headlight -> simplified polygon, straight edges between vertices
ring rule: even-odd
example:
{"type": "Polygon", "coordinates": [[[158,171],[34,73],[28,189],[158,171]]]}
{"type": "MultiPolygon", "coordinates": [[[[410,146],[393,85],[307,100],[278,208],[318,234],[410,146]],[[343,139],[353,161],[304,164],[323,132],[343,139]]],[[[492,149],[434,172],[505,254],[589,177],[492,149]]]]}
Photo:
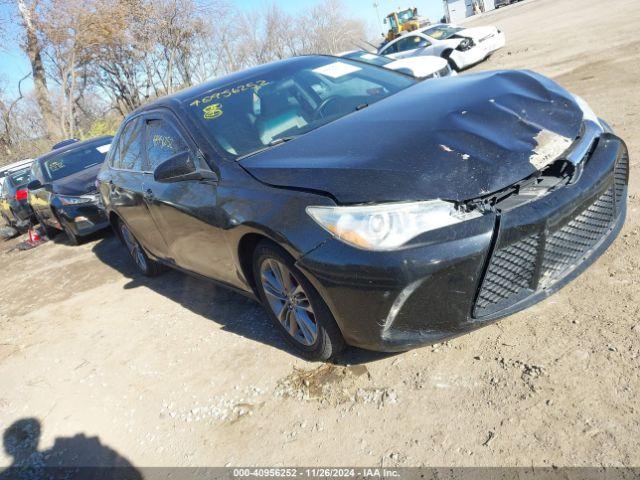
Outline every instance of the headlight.
{"type": "Polygon", "coordinates": [[[418,202],[385,204],[362,206],[334,207],[317,206],[307,207],[306,211],[317,223],[337,238],[344,242],[359,248],[369,250],[389,250],[400,247],[423,232],[434,230],[481,216],[479,212],[464,213],[457,210],[454,204],[439,200],[418,202]]]}
{"type": "Polygon", "coordinates": [[[472,40],[468,38],[464,38],[458,45],[457,49],[463,51],[467,50],[474,46],[474,44],[472,40]]]}
{"type": "Polygon", "coordinates": [[[99,199],[97,194],[88,194],[90,195],[74,196],[56,195],[63,205],[75,205],[91,203],[97,203],[99,199]]]}
{"type": "Polygon", "coordinates": [[[599,125],[600,125],[599,119],[595,113],[586,101],[580,97],[576,95],[572,94],[574,100],[582,111],[583,113],[583,121],[589,120],[599,125]]]}

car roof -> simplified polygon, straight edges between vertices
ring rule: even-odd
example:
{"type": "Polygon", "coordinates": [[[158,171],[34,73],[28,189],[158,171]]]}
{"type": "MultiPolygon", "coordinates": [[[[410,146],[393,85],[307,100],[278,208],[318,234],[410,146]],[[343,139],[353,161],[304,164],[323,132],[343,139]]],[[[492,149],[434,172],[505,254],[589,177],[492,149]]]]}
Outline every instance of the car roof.
{"type": "Polygon", "coordinates": [[[327,55],[304,55],[281,60],[275,61],[219,77],[215,79],[190,87],[167,96],[162,97],[133,111],[129,116],[134,116],[140,113],[162,107],[166,107],[179,106],[197,96],[213,90],[219,89],[226,86],[242,82],[251,78],[274,71],[284,66],[293,65],[304,62],[310,58],[337,58],[327,55]]]}
{"type": "Polygon", "coordinates": [[[34,159],[27,159],[15,162],[14,162],[10,164],[0,167],[0,172],[5,173],[13,170],[18,169],[29,166],[29,165],[33,163],[34,159]]]}
{"type": "Polygon", "coordinates": [[[57,157],[65,153],[70,152],[84,148],[90,146],[97,146],[107,144],[105,143],[110,142],[114,137],[107,135],[105,136],[95,137],[87,140],[73,143],[70,144],[51,151],[37,158],[36,161],[40,163],[50,158],[57,157]]]}

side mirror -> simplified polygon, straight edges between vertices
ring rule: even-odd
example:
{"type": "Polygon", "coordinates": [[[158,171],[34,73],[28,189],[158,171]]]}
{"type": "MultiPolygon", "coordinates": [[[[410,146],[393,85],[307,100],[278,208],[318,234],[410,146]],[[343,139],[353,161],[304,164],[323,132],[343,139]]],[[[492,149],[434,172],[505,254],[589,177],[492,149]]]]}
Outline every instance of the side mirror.
{"type": "Polygon", "coordinates": [[[34,179],[27,184],[27,189],[30,190],[35,190],[43,187],[40,181],[36,179],[34,179]]]}
{"type": "Polygon", "coordinates": [[[218,177],[214,172],[196,167],[190,152],[186,151],[177,154],[171,157],[159,165],[154,172],[154,181],[161,183],[169,183],[192,180],[198,181],[201,180],[218,181],[218,177]]]}

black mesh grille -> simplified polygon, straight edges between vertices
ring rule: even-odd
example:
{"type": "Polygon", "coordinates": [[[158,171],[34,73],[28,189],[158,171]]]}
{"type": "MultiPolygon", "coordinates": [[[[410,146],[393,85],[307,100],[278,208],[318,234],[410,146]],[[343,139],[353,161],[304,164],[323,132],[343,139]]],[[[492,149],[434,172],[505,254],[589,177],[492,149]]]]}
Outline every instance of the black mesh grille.
{"type": "Polygon", "coordinates": [[[537,234],[525,238],[509,246],[496,250],[492,258],[483,282],[482,288],[476,303],[476,309],[477,313],[490,307],[505,302],[511,297],[519,294],[521,290],[530,287],[534,276],[536,260],[540,238],[537,234]]]}
{"type": "Polygon", "coordinates": [[[615,215],[614,194],[613,189],[609,189],[589,207],[563,227],[549,236],[546,240],[542,269],[543,283],[559,276],[566,270],[577,263],[578,259],[594,246],[606,233],[610,227],[615,215]]]}
{"type": "Polygon", "coordinates": [[[627,153],[625,152],[618,160],[616,164],[614,173],[615,191],[616,203],[619,203],[621,199],[624,192],[625,186],[627,185],[629,169],[629,158],[627,153]]]}
{"type": "Polygon", "coordinates": [[[533,293],[534,288],[542,288],[560,278],[573,266],[580,263],[582,256],[586,254],[605,236],[612,226],[616,213],[614,197],[617,193],[617,184],[610,188],[591,205],[562,227],[548,235],[544,240],[537,234],[530,235],[512,244],[495,250],[488,267],[475,305],[474,316],[480,317],[511,306],[527,294],[526,289],[531,289],[528,293],[533,293]],[[539,282],[536,276],[536,268],[539,248],[543,248],[539,282]]]}

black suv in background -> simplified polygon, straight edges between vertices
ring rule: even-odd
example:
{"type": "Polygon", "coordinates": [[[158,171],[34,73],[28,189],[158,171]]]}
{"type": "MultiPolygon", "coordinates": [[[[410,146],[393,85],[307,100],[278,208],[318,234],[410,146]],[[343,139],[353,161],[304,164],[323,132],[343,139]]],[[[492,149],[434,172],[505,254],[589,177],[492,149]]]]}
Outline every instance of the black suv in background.
{"type": "Polygon", "coordinates": [[[71,144],[52,151],[36,159],[31,167],[32,181],[28,184],[29,194],[29,202],[34,211],[36,217],[46,230],[47,236],[51,237],[59,230],[64,230],[72,244],[77,244],[80,238],[108,226],[108,221],[101,206],[101,201],[95,183],[97,175],[112,141],[112,137],[105,136],[71,144]]]}

